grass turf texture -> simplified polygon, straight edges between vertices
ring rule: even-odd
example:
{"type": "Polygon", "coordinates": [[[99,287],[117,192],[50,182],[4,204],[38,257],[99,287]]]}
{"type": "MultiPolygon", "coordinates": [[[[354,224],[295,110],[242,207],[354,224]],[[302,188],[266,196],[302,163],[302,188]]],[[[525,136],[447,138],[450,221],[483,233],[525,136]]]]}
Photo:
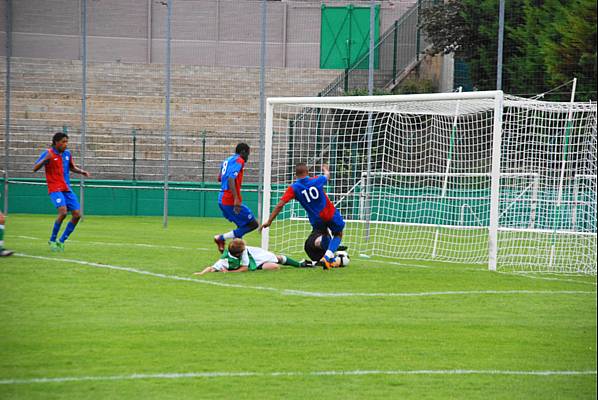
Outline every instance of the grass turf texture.
{"type": "MultiPolygon", "coordinates": [[[[224,287],[63,262],[16,256],[0,260],[0,380],[43,378],[127,376],[134,374],[225,372],[257,372],[263,376],[231,376],[166,379],[137,379],[9,384],[0,384],[0,398],[130,398],[159,399],[202,398],[293,399],[316,398],[362,399],[515,398],[596,398],[596,375],[537,376],[523,375],[446,374],[396,375],[313,375],[317,371],[375,371],[457,370],[536,371],[596,371],[596,277],[533,275],[542,279],[487,272],[483,266],[409,262],[404,266],[354,257],[349,268],[329,271],[287,268],[280,271],[237,274],[208,274],[201,280],[245,287],[224,287]],[[285,290],[331,293],[399,293],[514,290],[547,291],[542,293],[432,295],[419,297],[312,297],[288,294],[285,290]],[[295,372],[293,376],[277,376],[276,372],[295,372]],[[277,289],[259,291],[248,286],[277,289]],[[557,291],[592,292],[588,293],[553,293],[557,291]]],[[[7,220],[6,245],[20,254],[87,261],[194,279],[191,274],[219,257],[212,236],[231,227],[220,219],[171,218],[167,230],[161,227],[161,218],[88,216],[67,242],[65,253],[51,254],[46,243],[54,217],[12,214],[7,220]]],[[[260,243],[257,232],[246,237],[253,245],[260,243]]]]}

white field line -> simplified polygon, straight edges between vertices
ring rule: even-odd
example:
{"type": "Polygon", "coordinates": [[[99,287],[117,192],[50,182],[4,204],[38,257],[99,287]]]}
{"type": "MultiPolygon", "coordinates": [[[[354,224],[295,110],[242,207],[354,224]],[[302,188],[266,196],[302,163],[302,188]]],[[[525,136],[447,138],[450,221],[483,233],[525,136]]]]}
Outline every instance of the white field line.
{"type": "MultiPolygon", "coordinates": [[[[87,243],[92,244],[114,246],[132,246],[152,248],[168,248],[182,250],[191,250],[208,251],[211,249],[203,248],[190,248],[178,246],[158,245],[139,243],[126,244],[105,242],[97,242],[69,240],[69,242],[74,242],[83,244],[87,243]]],[[[554,278],[543,276],[537,276],[524,272],[514,272],[496,271],[496,273],[524,277],[534,279],[553,281],[570,282],[597,286],[597,282],[590,282],[572,279],[554,278]]],[[[432,266],[416,264],[412,264],[401,262],[359,258],[359,262],[370,263],[376,263],[388,265],[395,265],[404,267],[430,269],[440,268],[441,269],[446,269],[446,267],[436,265],[432,266]]],[[[467,270],[466,271],[482,272],[487,273],[488,271],[482,268],[478,269],[474,268],[459,269],[459,271],[467,270]]],[[[45,240],[40,238],[22,235],[18,235],[17,238],[20,238],[34,240],[45,240]]],[[[543,275],[547,275],[550,273],[540,273],[543,275]]],[[[562,275],[554,274],[553,275],[561,276],[562,275]]]]}
{"type": "MultiPolygon", "coordinates": [[[[516,272],[494,271],[495,273],[535,279],[552,281],[569,282],[597,286],[597,282],[591,282],[574,279],[559,278],[555,277],[554,278],[534,275],[530,273],[520,272],[516,272]]],[[[361,259],[358,261],[367,263],[371,262],[383,264],[387,264],[401,266],[405,267],[431,269],[438,268],[446,270],[446,267],[440,266],[431,266],[415,264],[411,264],[400,262],[391,262],[379,260],[366,259],[361,259]]],[[[488,269],[482,268],[477,269],[475,268],[461,268],[457,271],[471,271],[476,272],[489,273],[488,269]]],[[[551,275],[562,276],[558,274],[553,274],[551,275]]],[[[546,273],[535,273],[544,275],[546,273]]]]}
{"type": "Polygon", "coordinates": [[[206,378],[254,377],[308,377],[331,376],[357,376],[380,375],[505,375],[528,376],[547,376],[596,375],[597,371],[587,370],[577,371],[563,370],[559,371],[553,370],[528,371],[494,370],[468,370],[457,369],[453,370],[364,370],[342,371],[324,371],[302,372],[297,371],[265,372],[199,372],[177,373],[137,374],[104,376],[74,376],[47,378],[9,379],[0,379],[0,385],[34,384],[41,383],[79,382],[88,381],[118,381],[152,379],[173,379],[206,378]]]}
{"type": "Polygon", "coordinates": [[[463,295],[482,295],[505,294],[539,294],[543,295],[564,294],[589,294],[596,295],[596,291],[585,291],[563,290],[559,291],[543,290],[488,290],[466,291],[449,291],[381,293],[337,292],[317,292],[259,286],[255,286],[217,282],[209,280],[169,275],[147,271],[135,268],[96,263],[73,259],[56,258],[23,254],[18,252],[15,256],[59,262],[68,262],[98,268],[102,268],[122,271],[165,279],[191,282],[216,286],[275,292],[284,295],[291,295],[307,297],[415,297],[438,296],[463,295]]]}
{"type": "Polygon", "coordinates": [[[173,275],[169,275],[147,271],[135,268],[126,267],[90,262],[79,260],[30,255],[19,253],[15,253],[15,256],[52,261],[64,262],[68,262],[92,267],[116,270],[150,276],[159,278],[166,279],[199,283],[217,286],[259,290],[276,292],[280,291],[279,289],[259,286],[253,286],[237,284],[232,284],[192,278],[173,275]]]}
{"type": "Polygon", "coordinates": [[[436,268],[435,266],[431,266],[415,264],[411,264],[400,262],[371,259],[358,258],[359,262],[361,262],[370,263],[370,262],[383,264],[388,265],[394,265],[406,267],[419,268],[429,269],[432,268],[436,268]]]}
{"type": "MultiPolygon", "coordinates": [[[[90,241],[81,241],[69,239],[69,242],[71,242],[83,244],[102,245],[112,246],[127,247],[133,246],[137,247],[154,248],[161,248],[181,250],[194,250],[207,251],[210,249],[204,248],[191,248],[179,246],[163,245],[156,245],[141,243],[116,243],[112,242],[90,241]]],[[[45,240],[40,238],[28,236],[18,235],[17,238],[32,240],[45,240]]]]}
{"type": "Polygon", "coordinates": [[[544,276],[540,276],[532,275],[528,273],[509,272],[499,271],[494,271],[499,274],[508,275],[533,279],[545,280],[549,281],[570,282],[580,284],[585,284],[590,285],[597,286],[597,282],[591,282],[574,279],[553,278],[544,276]]]}

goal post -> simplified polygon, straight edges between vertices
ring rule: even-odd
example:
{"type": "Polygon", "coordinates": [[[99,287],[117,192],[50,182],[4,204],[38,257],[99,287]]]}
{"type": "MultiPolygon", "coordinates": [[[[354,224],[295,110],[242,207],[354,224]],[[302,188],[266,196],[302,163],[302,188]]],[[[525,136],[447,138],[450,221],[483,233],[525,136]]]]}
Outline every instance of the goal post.
{"type": "MultiPolygon", "coordinates": [[[[589,103],[551,103],[505,95],[500,91],[477,92],[378,96],[271,98],[267,99],[262,214],[265,220],[286,189],[294,180],[294,165],[299,162],[307,163],[311,174],[320,174],[322,163],[330,164],[331,176],[325,191],[347,221],[343,241],[354,255],[461,263],[486,264],[489,269],[596,273],[596,182],[591,177],[596,175],[596,105],[589,103]],[[565,161],[558,153],[567,139],[568,156],[565,161]],[[550,247],[557,254],[550,263],[550,247]],[[571,254],[581,254],[571,262],[571,254]]],[[[292,254],[302,254],[304,241],[311,231],[305,212],[296,202],[289,202],[269,229],[262,231],[262,247],[292,254]]]]}

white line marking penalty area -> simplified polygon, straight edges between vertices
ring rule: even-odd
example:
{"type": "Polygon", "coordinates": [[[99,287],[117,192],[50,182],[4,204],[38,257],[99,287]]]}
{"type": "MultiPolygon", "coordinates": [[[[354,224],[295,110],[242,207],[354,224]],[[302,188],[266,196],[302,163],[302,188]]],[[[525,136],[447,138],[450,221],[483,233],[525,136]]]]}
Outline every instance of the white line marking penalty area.
{"type": "MultiPolygon", "coordinates": [[[[205,251],[210,250],[202,247],[192,248],[184,247],[180,246],[166,245],[158,245],[143,243],[120,243],[97,241],[81,241],[70,239],[69,242],[74,243],[85,245],[101,245],[123,247],[135,247],[163,249],[188,250],[194,250],[205,251]]],[[[45,240],[40,238],[21,235],[15,236],[20,239],[37,240],[45,240]]]]}
{"type": "Polygon", "coordinates": [[[199,372],[177,373],[138,374],[103,376],[73,376],[67,377],[16,379],[0,379],[0,385],[36,384],[43,383],[51,383],[97,381],[118,381],[152,379],[167,379],[241,377],[272,377],[343,376],[391,375],[506,375],[529,376],[547,376],[596,375],[597,371],[588,370],[584,371],[565,371],[548,370],[534,371],[488,370],[465,370],[458,369],[454,370],[363,370],[343,371],[283,372],[199,372]]]}
{"type": "Polygon", "coordinates": [[[223,287],[265,291],[277,293],[284,295],[292,295],[306,297],[400,297],[418,297],[439,296],[472,295],[493,295],[497,294],[502,295],[508,294],[551,295],[561,294],[562,295],[572,295],[587,294],[596,295],[596,291],[587,291],[565,290],[554,291],[548,290],[503,290],[443,291],[417,292],[397,292],[377,293],[343,292],[318,292],[259,286],[246,285],[211,281],[209,280],[171,275],[159,273],[128,267],[97,263],[73,259],[57,258],[16,253],[15,256],[36,259],[58,262],[65,262],[98,268],[115,270],[149,276],[164,279],[197,283],[223,287]]]}

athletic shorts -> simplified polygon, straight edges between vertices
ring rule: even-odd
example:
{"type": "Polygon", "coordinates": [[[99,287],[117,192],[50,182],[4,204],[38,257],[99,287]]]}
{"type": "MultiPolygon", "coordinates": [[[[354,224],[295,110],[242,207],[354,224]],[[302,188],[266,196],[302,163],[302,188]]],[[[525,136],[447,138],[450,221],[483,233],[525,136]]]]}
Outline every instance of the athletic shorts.
{"type": "Polygon", "coordinates": [[[324,232],[320,231],[313,230],[306,240],[304,244],[304,249],[309,258],[314,261],[318,261],[323,258],[327,249],[323,249],[315,244],[316,240],[324,235],[329,236],[328,231],[324,232]]]}
{"type": "Polygon", "coordinates": [[[345,222],[342,217],[339,211],[336,210],[331,220],[327,221],[323,221],[322,219],[318,218],[314,218],[311,222],[312,228],[313,226],[314,231],[326,232],[328,228],[333,234],[342,232],[345,226],[345,222]]]}
{"type": "Polygon", "coordinates": [[[239,228],[244,226],[251,222],[256,219],[249,208],[241,203],[239,215],[234,212],[234,206],[223,205],[219,203],[220,208],[224,217],[231,222],[235,223],[239,228]]]}
{"type": "Polygon", "coordinates": [[[268,251],[258,247],[247,246],[247,249],[255,261],[255,262],[258,267],[257,269],[261,269],[261,266],[266,263],[278,263],[278,259],[274,253],[268,251]]]}
{"type": "Polygon", "coordinates": [[[54,192],[49,194],[49,195],[54,206],[57,208],[64,206],[66,206],[68,211],[75,211],[80,209],[80,205],[77,196],[71,191],[66,192],[54,192]]]}

